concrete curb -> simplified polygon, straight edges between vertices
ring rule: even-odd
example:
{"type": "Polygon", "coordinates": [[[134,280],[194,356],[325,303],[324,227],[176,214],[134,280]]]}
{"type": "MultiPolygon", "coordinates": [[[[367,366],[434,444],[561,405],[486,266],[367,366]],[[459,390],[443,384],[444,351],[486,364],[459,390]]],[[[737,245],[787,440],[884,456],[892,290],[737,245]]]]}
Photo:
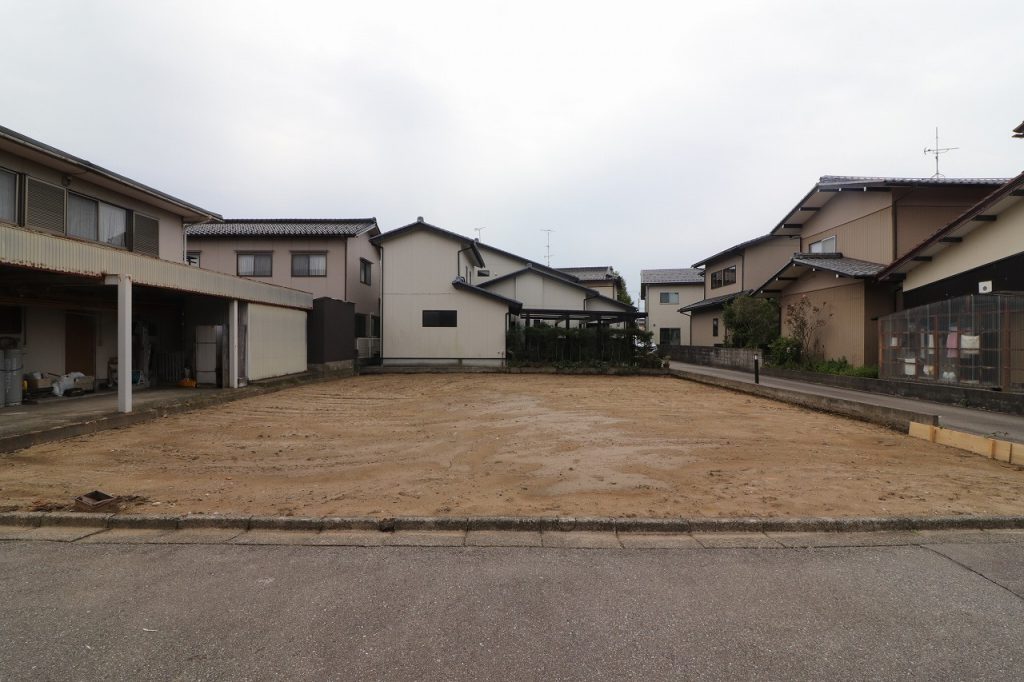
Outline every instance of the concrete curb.
{"type": "Polygon", "coordinates": [[[280,517],[233,515],[182,515],[97,514],[72,512],[2,512],[0,516],[0,525],[38,527],[45,526],[84,527],[110,529],[159,529],[163,530],[212,528],[244,531],[254,529],[313,531],[330,530],[425,531],[528,531],[561,532],[579,531],[633,533],[843,532],[972,529],[1024,529],[1024,516],[976,515],[924,517],[764,518],[661,518],[563,517],[526,517],[504,516],[480,517],[280,517]]]}
{"type": "Polygon", "coordinates": [[[230,403],[238,400],[269,394],[292,387],[313,384],[355,376],[352,369],[333,372],[309,372],[255,384],[239,389],[230,390],[222,389],[214,393],[197,395],[141,409],[128,414],[112,414],[94,419],[72,423],[48,429],[0,437],[0,453],[14,452],[31,446],[151,421],[162,417],[184,413],[208,407],[230,403]]]}
{"type": "Polygon", "coordinates": [[[674,377],[776,400],[821,412],[836,414],[880,425],[892,429],[907,433],[912,422],[935,426],[939,424],[939,415],[876,405],[869,403],[806,393],[780,388],[748,383],[732,379],[676,369],[669,369],[669,374],[674,377]]]}

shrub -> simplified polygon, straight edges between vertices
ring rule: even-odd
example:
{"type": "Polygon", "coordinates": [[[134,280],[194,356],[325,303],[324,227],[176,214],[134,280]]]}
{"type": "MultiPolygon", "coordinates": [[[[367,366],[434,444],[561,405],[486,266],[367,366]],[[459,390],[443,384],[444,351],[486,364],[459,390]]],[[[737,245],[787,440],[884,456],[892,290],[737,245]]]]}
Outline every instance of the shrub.
{"type": "Polygon", "coordinates": [[[792,338],[788,337],[779,337],[769,344],[768,359],[772,366],[781,367],[794,367],[799,366],[801,359],[801,348],[799,342],[792,338]]]}
{"type": "Polygon", "coordinates": [[[779,334],[779,311],[776,301],[769,299],[760,299],[745,295],[738,297],[724,307],[723,319],[728,335],[728,346],[742,348],[760,348],[768,346],[779,334]]]}
{"type": "Polygon", "coordinates": [[[652,334],[633,327],[623,329],[604,327],[575,327],[569,328],[541,325],[531,327],[510,329],[507,334],[506,351],[507,360],[510,365],[545,365],[565,368],[580,367],[604,368],[608,366],[634,366],[651,367],[660,366],[661,360],[655,355],[652,340],[652,334]]]}

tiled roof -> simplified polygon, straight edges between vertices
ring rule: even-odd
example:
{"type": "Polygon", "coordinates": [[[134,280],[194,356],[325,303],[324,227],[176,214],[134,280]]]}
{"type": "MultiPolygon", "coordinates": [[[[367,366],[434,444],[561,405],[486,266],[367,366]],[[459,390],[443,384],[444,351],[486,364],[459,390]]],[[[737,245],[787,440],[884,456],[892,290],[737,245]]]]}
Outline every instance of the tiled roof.
{"type": "Polygon", "coordinates": [[[800,253],[793,256],[791,263],[828,271],[855,278],[869,278],[875,276],[884,269],[886,265],[852,258],[843,257],[841,253],[816,254],[800,253]]]}
{"type": "Polygon", "coordinates": [[[702,300],[678,309],[678,312],[697,312],[706,309],[719,307],[729,302],[738,297],[751,294],[752,290],[747,289],[739,292],[723,295],[702,300]]]}
{"type": "Polygon", "coordinates": [[[614,278],[612,266],[593,266],[591,267],[578,267],[556,268],[561,272],[577,278],[581,281],[595,281],[609,279],[609,280],[614,278]]]}
{"type": "Polygon", "coordinates": [[[696,268],[676,268],[672,269],[655,269],[641,270],[641,285],[664,284],[702,284],[704,281],[704,275],[703,270],[696,268]]]}
{"type": "Polygon", "coordinates": [[[283,236],[306,237],[334,236],[349,237],[377,229],[376,218],[359,218],[357,219],[234,219],[217,222],[197,224],[186,226],[186,234],[191,237],[213,237],[236,236],[252,237],[283,236]]]}
{"type": "Polygon", "coordinates": [[[818,186],[824,188],[835,186],[881,185],[886,186],[915,185],[956,186],[967,185],[977,185],[1002,184],[1006,182],[1007,178],[965,178],[931,177],[927,178],[897,177],[847,176],[836,176],[826,175],[819,178],[818,186]]]}

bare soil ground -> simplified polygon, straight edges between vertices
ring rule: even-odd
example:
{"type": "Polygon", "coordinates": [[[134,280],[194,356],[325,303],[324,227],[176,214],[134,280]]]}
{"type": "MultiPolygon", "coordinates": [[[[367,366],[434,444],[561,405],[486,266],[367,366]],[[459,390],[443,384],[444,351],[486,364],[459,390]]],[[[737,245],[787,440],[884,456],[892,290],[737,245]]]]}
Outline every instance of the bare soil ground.
{"type": "Polygon", "coordinates": [[[857,422],[672,378],[442,374],[367,376],[301,387],[122,429],[39,446],[0,457],[0,505],[10,509],[61,508],[75,496],[94,489],[136,498],[132,512],[220,512],[299,515],[473,515],[718,516],[915,515],[977,513],[1024,514],[1024,470],[857,422]]]}

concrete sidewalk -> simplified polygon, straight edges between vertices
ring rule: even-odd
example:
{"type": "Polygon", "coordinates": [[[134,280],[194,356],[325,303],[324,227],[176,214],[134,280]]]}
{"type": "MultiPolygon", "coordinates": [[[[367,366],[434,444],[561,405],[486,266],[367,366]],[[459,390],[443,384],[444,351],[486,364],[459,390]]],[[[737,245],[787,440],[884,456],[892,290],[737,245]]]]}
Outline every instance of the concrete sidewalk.
{"type": "MultiPolygon", "coordinates": [[[[1024,444],[1024,418],[1017,416],[975,409],[962,408],[945,404],[866,392],[761,375],[760,384],[764,386],[812,395],[853,401],[911,411],[920,411],[939,415],[941,426],[947,428],[1024,444]]],[[[754,375],[748,372],[697,365],[672,361],[669,368],[754,384],[754,375]]]]}

